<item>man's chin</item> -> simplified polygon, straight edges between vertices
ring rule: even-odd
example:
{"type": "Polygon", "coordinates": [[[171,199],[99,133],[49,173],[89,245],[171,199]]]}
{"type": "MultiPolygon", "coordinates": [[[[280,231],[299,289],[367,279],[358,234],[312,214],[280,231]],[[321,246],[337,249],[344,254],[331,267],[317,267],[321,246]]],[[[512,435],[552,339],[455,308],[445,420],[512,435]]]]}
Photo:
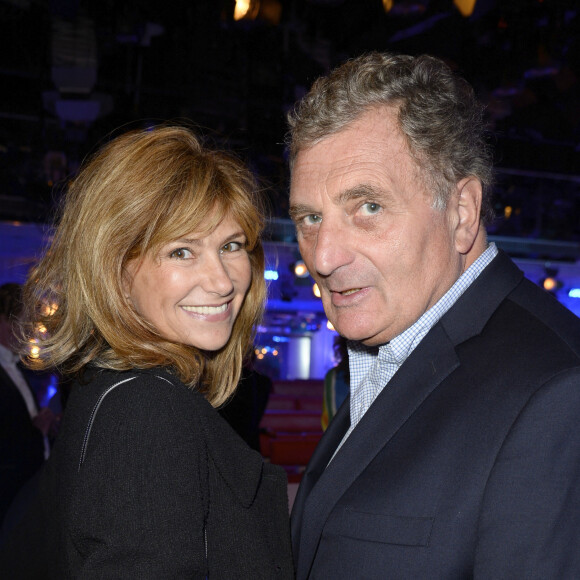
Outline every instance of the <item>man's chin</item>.
{"type": "Polygon", "coordinates": [[[389,342],[392,338],[385,332],[377,332],[376,329],[366,329],[359,326],[353,326],[346,323],[337,321],[337,323],[333,325],[336,331],[342,336],[348,340],[359,342],[369,347],[381,346],[389,342]]]}
{"type": "Polygon", "coordinates": [[[330,319],[329,319],[336,332],[348,340],[360,342],[368,346],[375,346],[382,343],[377,336],[369,335],[369,333],[360,328],[355,328],[347,323],[338,321],[335,323],[330,319]]]}

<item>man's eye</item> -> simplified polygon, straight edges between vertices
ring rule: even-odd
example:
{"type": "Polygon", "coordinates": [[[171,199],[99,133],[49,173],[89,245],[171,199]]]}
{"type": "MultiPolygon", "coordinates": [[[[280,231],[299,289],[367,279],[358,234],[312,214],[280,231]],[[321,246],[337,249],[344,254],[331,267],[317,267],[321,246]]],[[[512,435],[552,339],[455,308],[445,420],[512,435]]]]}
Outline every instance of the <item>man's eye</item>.
{"type": "Polygon", "coordinates": [[[242,249],[244,245],[240,242],[230,242],[221,247],[221,253],[229,253],[238,251],[242,249]]]}
{"type": "Polygon", "coordinates": [[[193,255],[191,251],[189,249],[185,248],[180,248],[173,250],[170,254],[170,258],[183,259],[191,258],[193,255]]]}
{"type": "Polygon", "coordinates": [[[322,216],[321,216],[317,214],[312,214],[305,216],[303,219],[304,224],[309,226],[312,225],[319,224],[322,220],[322,216]]]}
{"type": "Polygon", "coordinates": [[[381,207],[379,204],[371,202],[367,202],[361,206],[361,212],[367,215],[372,215],[377,213],[380,211],[381,207]]]}

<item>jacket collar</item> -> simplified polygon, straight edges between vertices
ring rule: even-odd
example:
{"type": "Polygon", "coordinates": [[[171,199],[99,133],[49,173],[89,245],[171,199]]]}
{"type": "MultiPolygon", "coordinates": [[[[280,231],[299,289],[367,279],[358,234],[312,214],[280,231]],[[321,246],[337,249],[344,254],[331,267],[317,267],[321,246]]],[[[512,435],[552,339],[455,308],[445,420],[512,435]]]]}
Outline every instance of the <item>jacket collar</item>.
{"type": "MultiPolygon", "coordinates": [[[[251,449],[209,403],[202,394],[190,388],[194,396],[200,398],[199,411],[199,417],[194,417],[193,420],[199,420],[206,437],[208,454],[213,462],[220,475],[240,503],[246,508],[250,507],[255,499],[262,476],[263,460],[259,453],[251,449]]],[[[151,373],[168,380],[177,387],[188,389],[173,373],[165,369],[155,369],[147,371],[140,371],[151,373]]]]}
{"type": "Polygon", "coordinates": [[[208,452],[218,471],[234,495],[245,508],[249,508],[255,499],[262,476],[264,465],[261,455],[256,451],[251,449],[209,403],[203,418],[203,427],[207,437],[208,447],[208,452]]]}

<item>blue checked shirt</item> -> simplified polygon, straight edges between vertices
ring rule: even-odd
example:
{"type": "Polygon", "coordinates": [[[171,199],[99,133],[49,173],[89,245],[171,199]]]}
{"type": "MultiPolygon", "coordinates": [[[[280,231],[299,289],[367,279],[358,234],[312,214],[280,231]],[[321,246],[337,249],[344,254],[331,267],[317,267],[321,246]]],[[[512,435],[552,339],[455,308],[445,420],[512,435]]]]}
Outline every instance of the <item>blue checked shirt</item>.
{"type": "Polygon", "coordinates": [[[359,342],[348,341],[350,375],[351,379],[350,388],[351,399],[350,404],[351,425],[338,448],[339,449],[376,398],[407,358],[429,331],[453,305],[498,253],[499,252],[493,242],[458,279],[437,303],[426,312],[409,328],[386,344],[379,347],[368,347],[359,342]]]}

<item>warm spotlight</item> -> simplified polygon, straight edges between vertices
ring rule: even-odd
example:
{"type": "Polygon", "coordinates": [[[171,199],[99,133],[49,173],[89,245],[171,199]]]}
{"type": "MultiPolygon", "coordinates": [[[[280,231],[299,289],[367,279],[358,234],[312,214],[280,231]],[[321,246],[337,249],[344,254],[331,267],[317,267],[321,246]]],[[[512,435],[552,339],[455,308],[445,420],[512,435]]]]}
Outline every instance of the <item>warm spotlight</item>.
{"type": "Polygon", "coordinates": [[[553,293],[562,288],[563,284],[558,278],[558,269],[551,267],[546,267],[546,277],[541,280],[540,283],[545,290],[553,293]]]}
{"type": "Polygon", "coordinates": [[[234,20],[238,21],[243,19],[250,20],[254,20],[258,13],[260,8],[260,4],[259,0],[236,0],[235,4],[234,13],[234,20]]]}
{"type": "Polygon", "coordinates": [[[303,260],[298,260],[294,265],[294,273],[296,277],[300,278],[304,278],[308,276],[309,274],[308,270],[303,260]]]}
{"type": "Polygon", "coordinates": [[[58,309],[58,303],[46,304],[46,302],[43,306],[42,314],[46,316],[53,316],[56,312],[58,309]]]}
{"type": "Polygon", "coordinates": [[[29,354],[28,356],[33,359],[38,359],[40,355],[40,348],[36,345],[37,341],[34,339],[30,339],[29,342],[30,343],[29,350],[29,354]]]}
{"type": "Polygon", "coordinates": [[[454,4],[456,7],[465,18],[471,16],[475,8],[476,0],[454,0],[454,4]]]}
{"type": "Polygon", "coordinates": [[[315,297],[319,298],[321,297],[321,293],[319,287],[317,283],[314,283],[312,290],[315,297]]]}

